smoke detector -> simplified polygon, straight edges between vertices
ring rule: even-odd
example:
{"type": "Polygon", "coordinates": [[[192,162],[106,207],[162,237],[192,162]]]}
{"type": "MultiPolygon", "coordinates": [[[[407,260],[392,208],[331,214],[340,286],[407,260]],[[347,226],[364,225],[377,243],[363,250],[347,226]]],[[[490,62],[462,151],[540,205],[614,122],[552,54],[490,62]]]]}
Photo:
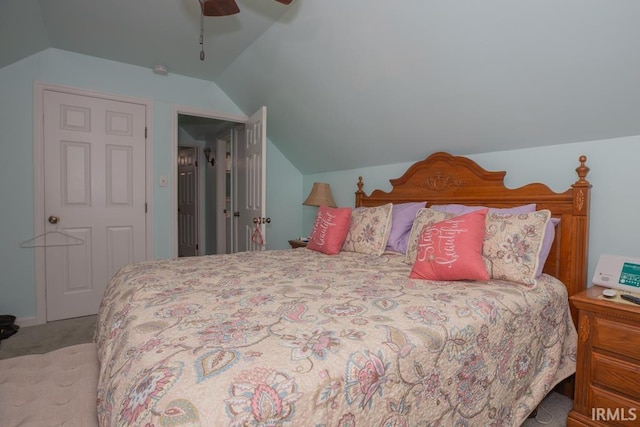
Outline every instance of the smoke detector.
{"type": "Polygon", "coordinates": [[[168,67],[164,65],[155,65],[153,68],[153,72],[156,74],[165,76],[168,75],[168,67]]]}

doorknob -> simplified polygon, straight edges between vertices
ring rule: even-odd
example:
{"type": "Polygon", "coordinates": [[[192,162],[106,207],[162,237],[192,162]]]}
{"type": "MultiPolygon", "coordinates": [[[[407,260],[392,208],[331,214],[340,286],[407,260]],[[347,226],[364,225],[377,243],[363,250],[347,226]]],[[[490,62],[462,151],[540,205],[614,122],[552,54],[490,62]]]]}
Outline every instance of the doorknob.
{"type": "Polygon", "coordinates": [[[55,216],[52,215],[48,217],[48,222],[52,224],[57,224],[59,222],[59,218],[55,216]]]}
{"type": "Polygon", "coordinates": [[[272,222],[270,217],[265,218],[263,216],[262,218],[258,217],[254,217],[253,219],[253,223],[258,224],[263,224],[272,222]]]}

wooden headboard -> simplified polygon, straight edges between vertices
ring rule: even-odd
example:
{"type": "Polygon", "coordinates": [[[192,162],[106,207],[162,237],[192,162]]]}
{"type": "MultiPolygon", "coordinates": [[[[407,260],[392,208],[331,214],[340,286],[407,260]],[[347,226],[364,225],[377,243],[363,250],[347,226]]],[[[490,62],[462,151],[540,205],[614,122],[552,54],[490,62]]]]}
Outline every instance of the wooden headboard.
{"type": "Polygon", "coordinates": [[[585,289],[587,282],[587,266],[590,184],[585,178],[590,169],[585,165],[586,159],[585,155],[579,158],[580,165],[576,168],[578,179],[569,189],[562,193],[555,193],[546,185],[539,183],[532,183],[516,189],[506,188],[504,184],[505,171],[495,172],[487,171],[468,158],[455,156],[439,151],[414,164],[399,178],[389,180],[393,188],[390,192],[374,190],[368,197],[363,190],[363,179],[359,177],[355,206],[375,206],[391,202],[396,203],[427,201],[427,205],[456,203],[468,205],[479,205],[497,207],[510,207],[533,203],[537,204],[537,209],[549,209],[553,217],[561,219],[556,228],[555,240],[543,271],[554,276],[565,284],[570,296],[585,289]]]}

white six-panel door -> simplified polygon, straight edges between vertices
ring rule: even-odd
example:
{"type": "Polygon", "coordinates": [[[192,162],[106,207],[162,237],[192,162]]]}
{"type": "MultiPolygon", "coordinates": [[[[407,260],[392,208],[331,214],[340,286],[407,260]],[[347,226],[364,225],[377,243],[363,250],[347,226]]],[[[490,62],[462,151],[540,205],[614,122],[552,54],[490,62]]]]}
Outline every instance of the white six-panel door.
{"type": "Polygon", "coordinates": [[[124,265],[146,259],[146,141],[145,137],[146,113],[145,105],[49,90],[43,90],[44,123],[43,127],[44,163],[44,231],[60,231],[84,240],[83,244],[70,246],[58,245],[45,247],[46,307],[47,321],[96,314],[106,286],[110,278],[124,265]],[[50,216],[58,218],[58,222],[49,221],[50,216]]]}
{"type": "Polygon", "coordinates": [[[247,119],[244,134],[237,138],[237,187],[236,191],[237,199],[237,211],[239,212],[237,232],[238,238],[236,251],[257,251],[266,249],[266,225],[264,221],[266,214],[266,160],[265,156],[266,150],[266,107],[263,107],[247,119]]]}

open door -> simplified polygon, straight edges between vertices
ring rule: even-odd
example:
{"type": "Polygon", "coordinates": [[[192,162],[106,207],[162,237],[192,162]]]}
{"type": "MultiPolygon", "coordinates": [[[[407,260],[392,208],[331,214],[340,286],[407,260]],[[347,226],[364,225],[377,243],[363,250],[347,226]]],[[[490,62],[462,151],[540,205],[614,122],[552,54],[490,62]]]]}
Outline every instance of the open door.
{"type": "Polygon", "coordinates": [[[249,117],[243,129],[236,129],[236,141],[235,196],[235,204],[234,217],[237,221],[235,246],[234,250],[238,252],[264,250],[266,246],[266,224],[271,221],[266,215],[266,106],[262,108],[249,117]]]}

